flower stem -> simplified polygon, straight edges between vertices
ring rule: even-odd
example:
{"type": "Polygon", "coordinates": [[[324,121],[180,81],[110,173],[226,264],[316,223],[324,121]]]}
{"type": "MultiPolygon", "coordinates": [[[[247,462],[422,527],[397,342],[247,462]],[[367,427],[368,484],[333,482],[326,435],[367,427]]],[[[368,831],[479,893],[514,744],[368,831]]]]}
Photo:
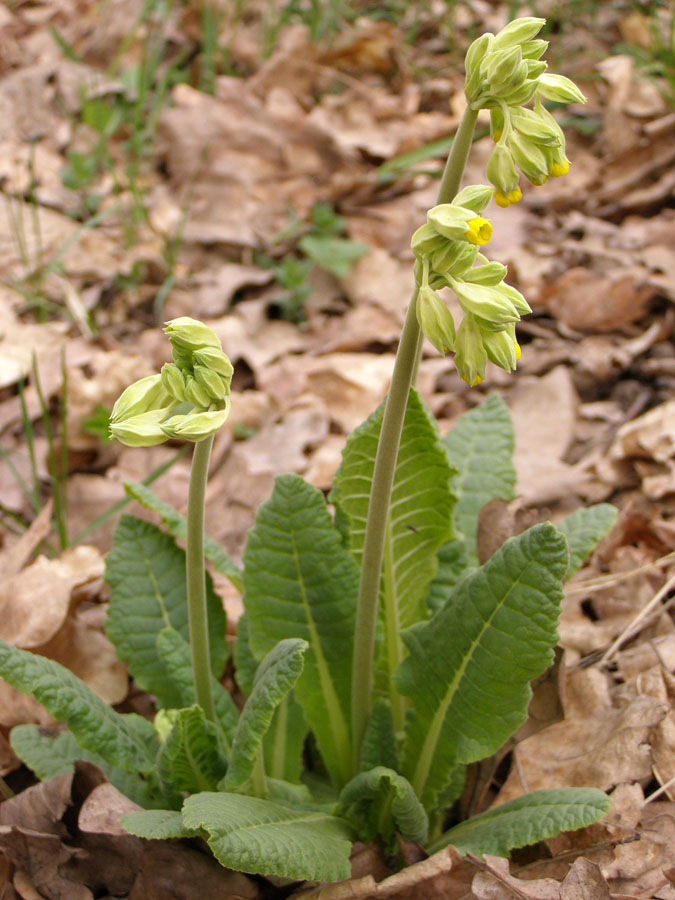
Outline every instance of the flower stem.
{"type": "MultiPolygon", "coordinates": [[[[375,462],[364,541],[355,629],[352,688],[352,721],[354,766],[358,766],[361,745],[370,713],[371,705],[373,660],[380,583],[386,531],[397,457],[409,392],[418,368],[423,336],[417,320],[416,307],[417,290],[415,290],[408,309],[394,365],[390,390],[387,397],[375,462]]],[[[454,139],[439,188],[438,203],[450,202],[458,192],[470,149],[478,112],[467,108],[454,139]]]]}
{"type": "Polygon", "coordinates": [[[205,579],[204,542],[205,493],[210,455],[213,442],[213,434],[207,438],[195,443],[190,478],[187,514],[187,542],[186,565],[189,628],[193,675],[196,701],[202,709],[207,720],[216,721],[212,694],[205,579]]]}

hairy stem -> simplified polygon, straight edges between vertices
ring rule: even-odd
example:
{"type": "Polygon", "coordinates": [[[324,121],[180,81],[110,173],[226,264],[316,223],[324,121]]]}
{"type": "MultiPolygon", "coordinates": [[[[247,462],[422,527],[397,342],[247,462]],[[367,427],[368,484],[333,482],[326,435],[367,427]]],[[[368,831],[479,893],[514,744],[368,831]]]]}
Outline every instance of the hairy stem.
{"type": "MultiPolygon", "coordinates": [[[[408,309],[394,365],[390,390],[387,398],[374,468],[364,542],[355,630],[352,689],[352,721],[354,766],[358,766],[360,749],[370,713],[371,705],[373,660],[379,591],[386,531],[396,463],[407,402],[411,386],[417,371],[422,345],[422,334],[417,319],[415,290],[408,309]]],[[[450,202],[458,192],[470,149],[478,112],[467,108],[455,137],[444,171],[438,195],[438,203],[450,202]]]]}
{"type": "Polygon", "coordinates": [[[188,610],[192,666],[196,700],[209,721],[216,721],[212,694],[206,596],[204,553],[204,537],[205,493],[210,455],[213,442],[213,434],[207,438],[195,443],[190,479],[187,514],[187,541],[186,564],[188,610]]]}

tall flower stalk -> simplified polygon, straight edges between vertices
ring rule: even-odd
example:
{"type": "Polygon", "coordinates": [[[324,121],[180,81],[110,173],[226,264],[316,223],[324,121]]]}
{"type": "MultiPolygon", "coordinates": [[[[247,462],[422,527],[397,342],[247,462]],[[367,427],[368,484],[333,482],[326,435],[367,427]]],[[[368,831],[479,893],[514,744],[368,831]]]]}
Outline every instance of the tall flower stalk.
{"type": "MultiPolygon", "coordinates": [[[[352,725],[355,761],[358,759],[371,708],[371,689],[379,591],[385,541],[394,476],[408,396],[416,374],[421,354],[423,335],[417,316],[417,299],[419,288],[415,288],[408,308],[395,360],[390,389],[387,397],[373,475],[364,542],[356,616],[352,687],[352,725]]],[[[438,196],[438,204],[449,202],[458,192],[473,138],[478,112],[467,107],[455,137],[444,171],[438,196]]]]}
{"type": "Polygon", "coordinates": [[[515,337],[515,322],[531,309],[516,289],[504,283],[505,266],[488,262],[476,248],[490,239],[491,226],[480,214],[493,195],[501,207],[521,200],[518,169],[533,184],[543,184],[550,175],[557,177],[569,171],[562,131],[543,105],[541,97],[561,102],[583,102],[584,96],[568,78],[546,73],[546,63],[540,60],[548,43],[536,37],[545,20],[522,16],[496,34],[486,33],[471,44],[466,57],[466,108],[444,170],[436,207],[429,211],[427,223],[415,233],[411,245],[416,257],[416,285],[406,316],[387,397],[375,461],[365,533],[355,630],[352,689],[352,726],[354,761],[356,766],[371,710],[375,639],[381,574],[395,472],[408,395],[416,377],[424,334],[441,353],[454,350],[456,368],[470,386],[482,382],[488,360],[508,371],[514,370],[521,353],[515,337]],[[471,145],[479,110],[490,109],[495,148],[486,172],[495,189],[476,186],[458,194],[471,145]],[[447,286],[454,291],[465,315],[456,332],[451,314],[435,290],[447,286]],[[534,110],[524,107],[534,99],[534,110]]]}

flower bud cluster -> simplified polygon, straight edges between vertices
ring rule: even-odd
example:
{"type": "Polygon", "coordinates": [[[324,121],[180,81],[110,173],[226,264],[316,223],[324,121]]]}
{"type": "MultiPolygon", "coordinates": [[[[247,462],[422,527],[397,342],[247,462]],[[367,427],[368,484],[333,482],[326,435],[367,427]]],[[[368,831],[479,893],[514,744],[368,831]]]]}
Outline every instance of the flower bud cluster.
{"type": "Polygon", "coordinates": [[[141,379],[127,388],[114,405],[110,422],[110,431],[113,437],[130,446],[150,446],[161,443],[169,438],[183,438],[196,443],[208,437],[224,424],[230,409],[230,386],[233,368],[214,332],[202,323],[189,317],[181,317],[166,323],[165,331],[171,344],[174,362],[165,364],[159,374],[141,379]]]}
{"type": "Polygon", "coordinates": [[[476,184],[461,191],[452,203],[435,207],[429,211],[426,223],[413,234],[411,246],[416,257],[415,271],[418,288],[416,306],[419,325],[430,342],[443,354],[450,350],[455,352],[455,363],[461,377],[473,387],[483,380],[488,359],[508,372],[514,370],[521,353],[515,335],[515,325],[521,316],[531,311],[523,296],[514,288],[505,283],[506,267],[498,262],[490,262],[478,251],[478,243],[486,243],[491,234],[491,224],[480,215],[493,195],[493,188],[476,184]],[[454,291],[465,314],[457,330],[449,310],[437,291],[443,287],[449,287],[454,291]],[[465,222],[462,232],[459,222],[465,222]]]}
{"type": "Polygon", "coordinates": [[[521,17],[511,22],[497,34],[486,33],[472,43],[466,55],[466,98],[473,109],[489,108],[491,116],[491,132],[496,144],[487,168],[487,174],[495,189],[495,199],[498,205],[505,207],[522,199],[518,169],[533,185],[543,184],[549,176],[562,176],[568,172],[570,164],[565,154],[565,139],[562,131],[552,115],[543,107],[542,98],[562,103],[585,102],[584,96],[569,78],[545,72],[548,65],[540,59],[549,43],[536,37],[546,20],[534,17],[521,17]],[[524,105],[533,99],[535,108],[529,109],[524,105]]]}

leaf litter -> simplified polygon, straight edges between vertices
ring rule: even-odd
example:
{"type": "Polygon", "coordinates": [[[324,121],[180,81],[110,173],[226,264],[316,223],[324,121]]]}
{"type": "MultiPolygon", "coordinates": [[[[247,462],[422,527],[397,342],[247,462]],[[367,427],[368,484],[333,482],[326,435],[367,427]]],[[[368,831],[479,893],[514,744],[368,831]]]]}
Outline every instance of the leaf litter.
{"type": "MultiPolygon", "coordinates": [[[[138,0],[105,17],[96,3],[16,4],[0,13],[0,628],[5,638],[67,664],[109,703],[148,710],[148,700],[133,687],[102,631],[101,553],[110,546],[110,521],[63,550],[48,529],[54,472],[31,371],[34,354],[48,411],[58,434],[59,404],[64,404],[68,531],[71,539],[123,498],[123,480],[141,480],[172,459],[175,448],[155,447],[150,453],[103,443],[88,424],[124,385],[164,363],[155,321],[189,313],[206,317],[235,363],[232,430],[218,439],[207,501],[207,530],[235,557],[275,475],[297,471],[326,491],[339,462],[346,435],[376,407],[386,392],[399,329],[411,289],[410,236],[434,193],[441,155],[423,156],[393,177],[379,166],[453,133],[463,110],[448,24],[426,13],[413,43],[406,18],[396,25],[363,17],[343,23],[339,35],[313,38],[305,24],[282,27],[275,36],[255,3],[239,21],[222,12],[222,42],[231,68],[222,67],[207,94],[198,85],[199,72],[162,82],[167,66],[200,49],[195,3],[171,8],[165,21],[128,28],[144,12],[138,0]],[[296,251],[316,203],[328,203],[342,216],[347,238],[370,246],[343,277],[315,269],[301,327],[280,319],[275,264],[296,251]],[[108,134],[106,156],[91,111],[101,97],[128,110],[142,101],[152,126],[133,158],[123,128],[108,134]],[[146,48],[147,31],[164,41],[165,69],[154,73],[166,96],[141,96],[134,74],[146,48]],[[91,166],[75,187],[62,177],[77,160],[91,166]],[[97,223],[82,209],[90,189],[96,196],[97,223]]],[[[500,230],[500,210],[495,211],[495,246],[536,313],[521,325],[522,369],[513,379],[493,368],[479,390],[467,388],[427,345],[419,385],[443,428],[496,389],[512,408],[520,502],[483,519],[483,551],[533,522],[562,516],[590,500],[618,505],[619,523],[583,570],[569,583],[560,626],[563,657],[542,690],[535,691],[530,722],[483,779],[472,813],[539,787],[594,784],[612,792],[613,807],[606,820],[510,859],[461,859],[450,849],[421,860],[408,848],[411,866],[393,873],[374,849],[355,855],[351,882],[299,889],[298,897],[675,898],[675,628],[670,610],[675,549],[673,112],[662,74],[646,79],[628,48],[651,49],[657,37],[645,12],[600,5],[588,22],[562,18],[556,43],[590,103],[568,123],[569,177],[529,192],[500,230]]],[[[148,842],[120,832],[113,811],[128,802],[88,763],[0,806],[0,892],[8,898],[193,897],[196,878],[209,896],[259,897],[264,889],[255,881],[215,867],[196,842],[148,842]]],[[[44,709],[0,682],[0,766],[19,790],[28,782],[6,739],[13,724],[33,722],[52,729],[44,709]]],[[[472,27],[496,28],[506,19],[500,3],[454,8],[455,42],[461,46],[472,27]]],[[[180,459],[153,486],[164,501],[183,511],[188,468],[180,459]]],[[[233,594],[224,597],[233,622],[241,608],[233,594]]],[[[489,140],[478,141],[476,166],[483,164],[489,140]]]]}

